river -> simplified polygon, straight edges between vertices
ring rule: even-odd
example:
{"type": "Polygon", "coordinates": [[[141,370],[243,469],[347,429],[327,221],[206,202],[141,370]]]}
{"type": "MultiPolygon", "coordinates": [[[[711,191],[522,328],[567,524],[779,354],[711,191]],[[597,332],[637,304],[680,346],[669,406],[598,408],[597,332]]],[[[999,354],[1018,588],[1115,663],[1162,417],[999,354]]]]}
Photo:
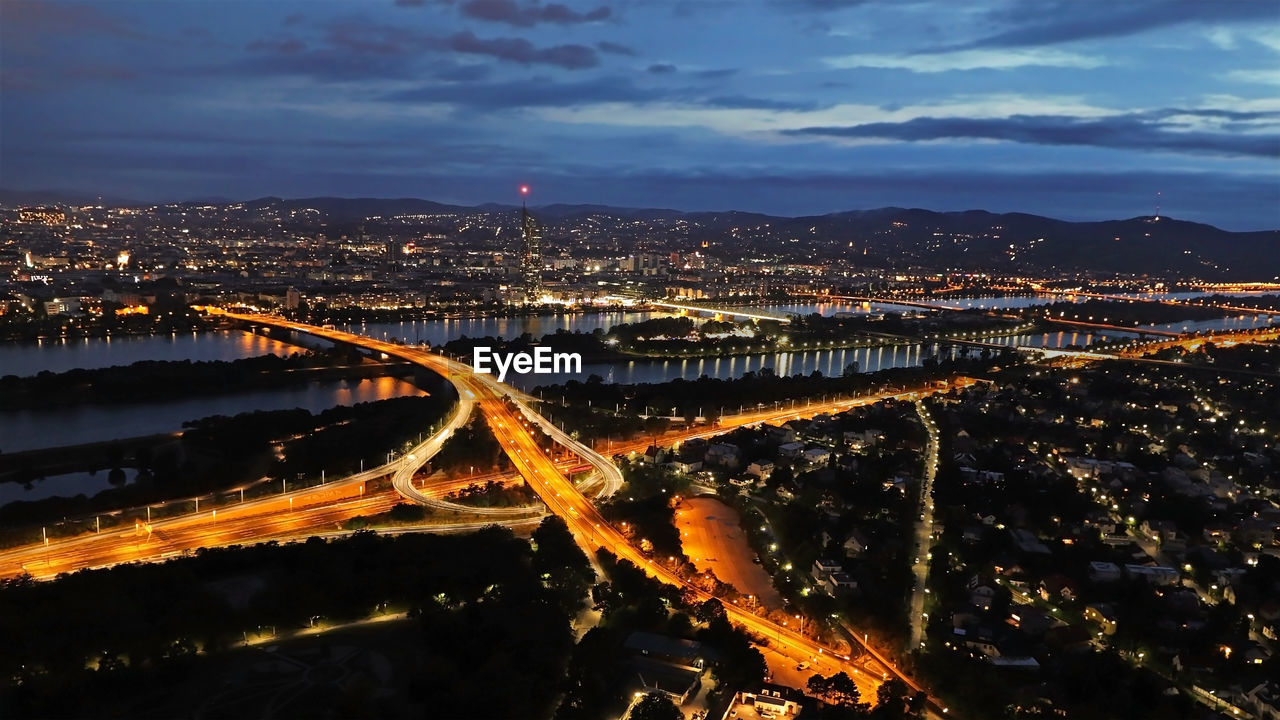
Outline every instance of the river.
{"type": "MultiPolygon", "coordinates": [[[[0,506],[17,501],[36,501],[54,497],[74,497],[81,494],[91,497],[99,493],[114,487],[108,480],[109,470],[103,469],[96,472],[79,472],[54,475],[33,481],[29,486],[16,482],[0,482],[0,506]]],[[[132,483],[136,477],[138,470],[128,467],[125,471],[126,483],[132,483]]]]}
{"type": "Polygon", "coordinates": [[[382,323],[347,323],[335,325],[341,330],[370,336],[379,339],[399,338],[409,343],[426,342],[434,346],[465,336],[472,338],[492,336],[513,339],[526,332],[536,337],[562,330],[573,332],[591,332],[597,329],[607,329],[621,323],[633,323],[660,317],[671,317],[672,313],[648,311],[641,312],[625,311],[599,312],[528,316],[453,318],[382,323]]]}
{"type": "MultiPolygon", "coordinates": [[[[277,390],[191,398],[172,402],[65,408],[0,413],[0,450],[9,452],[177,430],[184,421],[212,415],[300,407],[315,411],[333,406],[419,393],[415,386],[403,381],[386,378],[357,384],[319,382],[277,390]]],[[[0,374],[29,375],[45,370],[59,372],[74,368],[97,368],[148,360],[231,360],[270,353],[287,354],[302,349],[296,345],[246,332],[230,330],[143,336],[126,336],[0,344],[0,374]]],[[[525,389],[599,374],[610,383],[649,383],[701,377],[732,378],[768,367],[780,375],[809,374],[839,375],[853,362],[861,372],[917,365],[937,352],[937,345],[916,344],[833,350],[814,350],[688,359],[630,360],[584,364],[582,375],[514,375],[509,380],[525,389]]],[[[622,323],[671,316],[664,312],[617,311],[533,316],[446,319],[347,325],[345,329],[378,338],[395,338],[439,344],[461,336],[514,338],[526,332],[539,336],[563,330],[588,332],[622,323]]],[[[1064,331],[988,339],[995,344],[1053,348],[1085,346],[1101,340],[1137,337],[1135,333],[1111,331],[1064,331]]],[[[772,305],[759,308],[776,312],[836,314],[912,309],[898,306],[867,305],[850,301],[772,305]]],[[[1276,317],[1246,315],[1207,321],[1170,323],[1153,327],[1177,331],[1261,327],[1276,317]]],[[[1049,297],[991,298],[947,298],[948,305],[1010,307],[1043,302],[1049,297]]],[[[1178,293],[1177,297],[1193,297],[1199,293],[1178,293]]],[[[310,342],[300,335],[296,342],[310,342]]]]}
{"type": "Polygon", "coordinates": [[[196,360],[223,361],[272,354],[286,355],[304,349],[252,333],[229,331],[188,332],[142,336],[130,335],[99,338],[49,339],[32,342],[0,342],[0,376],[10,375],[27,376],[46,371],[57,373],[73,369],[91,369],[130,364],[143,360],[170,361],[196,360]]]}
{"type": "Polygon", "coordinates": [[[335,380],[315,381],[275,389],[212,395],[202,395],[162,402],[100,405],[90,404],[29,410],[0,412],[0,450],[6,453],[49,447],[71,445],[181,430],[182,422],[215,415],[231,415],[259,410],[306,409],[314,413],[339,405],[347,405],[425,393],[411,383],[397,378],[382,377],[360,381],[335,380]]]}

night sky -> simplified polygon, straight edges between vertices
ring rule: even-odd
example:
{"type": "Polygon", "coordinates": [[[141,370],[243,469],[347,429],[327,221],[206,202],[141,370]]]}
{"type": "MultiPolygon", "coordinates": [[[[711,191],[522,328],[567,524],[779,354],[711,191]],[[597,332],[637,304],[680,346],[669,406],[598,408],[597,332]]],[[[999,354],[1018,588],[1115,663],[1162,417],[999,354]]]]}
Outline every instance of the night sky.
{"type": "Polygon", "coordinates": [[[792,215],[887,206],[1022,211],[1072,219],[1124,218],[1152,214],[1160,191],[1163,214],[1240,230],[1280,227],[1280,3],[1267,0],[876,1],[870,0],[349,0],[345,1],[109,0],[83,4],[0,0],[0,188],[81,192],[142,201],[316,195],[415,197],[467,204],[518,201],[517,187],[527,181],[533,204],[560,202],[700,209],[737,209],[792,215]]]}

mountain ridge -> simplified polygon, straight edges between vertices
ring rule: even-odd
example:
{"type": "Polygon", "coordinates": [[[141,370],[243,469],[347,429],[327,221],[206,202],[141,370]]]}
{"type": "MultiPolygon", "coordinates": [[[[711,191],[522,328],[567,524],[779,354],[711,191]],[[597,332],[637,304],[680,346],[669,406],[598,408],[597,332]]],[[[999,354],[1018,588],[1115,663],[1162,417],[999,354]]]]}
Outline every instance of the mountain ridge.
{"type": "MultiPolygon", "coordinates": [[[[738,211],[687,211],[659,208],[632,208],[603,205],[553,203],[528,208],[546,225],[549,240],[569,236],[569,227],[587,220],[602,233],[626,238],[634,221],[655,223],[662,238],[658,243],[671,250],[706,248],[709,253],[731,257],[745,249],[773,257],[803,240],[806,255],[822,261],[850,260],[853,255],[863,256],[856,264],[873,267],[915,266],[968,270],[1051,272],[1095,271],[1274,280],[1280,277],[1280,230],[1228,231],[1211,225],[1163,216],[1139,216],[1122,219],[1073,221],[1022,212],[998,213],[985,210],[935,211],[924,208],[884,207],[793,217],[738,211]]],[[[455,205],[417,198],[348,198],[329,196],[290,199],[268,196],[228,204],[256,214],[264,213],[348,228],[396,216],[512,214],[512,228],[519,204],[455,205]]],[[[208,200],[162,204],[168,207],[208,205],[208,200]]],[[[8,203],[8,192],[0,189],[0,203],[8,203]]],[[[40,194],[23,192],[23,199],[40,194]]]]}

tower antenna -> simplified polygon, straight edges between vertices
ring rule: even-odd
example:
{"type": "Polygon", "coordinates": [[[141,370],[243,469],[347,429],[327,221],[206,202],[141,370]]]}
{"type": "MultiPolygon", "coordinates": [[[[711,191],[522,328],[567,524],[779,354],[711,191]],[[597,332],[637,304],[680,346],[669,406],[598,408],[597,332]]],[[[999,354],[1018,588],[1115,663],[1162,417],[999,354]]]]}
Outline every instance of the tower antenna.
{"type": "Polygon", "coordinates": [[[1155,210],[1154,221],[1159,221],[1160,217],[1161,203],[1161,192],[1157,190],[1156,197],[1156,201],[1155,210]]]}
{"type": "Polygon", "coordinates": [[[527,302],[537,303],[542,295],[541,278],[541,251],[542,229],[539,223],[528,213],[527,206],[523,199],[529,194],[529,185],[520,185],[520,191],[522,198],[521,229],[523,244],[521,263],[521,272],[524,283],[527,302]]]}

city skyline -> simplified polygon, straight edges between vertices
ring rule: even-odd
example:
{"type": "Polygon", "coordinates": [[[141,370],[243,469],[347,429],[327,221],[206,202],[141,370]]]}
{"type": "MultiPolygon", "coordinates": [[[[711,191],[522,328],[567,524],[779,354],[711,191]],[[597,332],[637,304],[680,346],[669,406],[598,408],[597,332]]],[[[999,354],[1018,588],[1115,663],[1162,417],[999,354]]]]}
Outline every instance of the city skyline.
{"type": "Polygon", "coordinates": [[[1280,11],[1265,3],[1140,2],[1117,9],[1099,4],[987,2],[962,8],[928,2],[519,3],[506,0],[388,1],[342,4],[208,4],[10,2],[3,7],[2,87],[10,100],[0,111],[0,188],[86,193],[149,202],[213,197],[408,196],[469,205],[513,199],[519,181],[537,187],[538,203],[592,203],[697,210],[737,209],[792,216],[887,206],[1026,212],[1072,220],[1127,218],[1157,212],[1233,230],[1275,229],[1280,193],[1276,57],[1280,52],[1280,11]]]}

